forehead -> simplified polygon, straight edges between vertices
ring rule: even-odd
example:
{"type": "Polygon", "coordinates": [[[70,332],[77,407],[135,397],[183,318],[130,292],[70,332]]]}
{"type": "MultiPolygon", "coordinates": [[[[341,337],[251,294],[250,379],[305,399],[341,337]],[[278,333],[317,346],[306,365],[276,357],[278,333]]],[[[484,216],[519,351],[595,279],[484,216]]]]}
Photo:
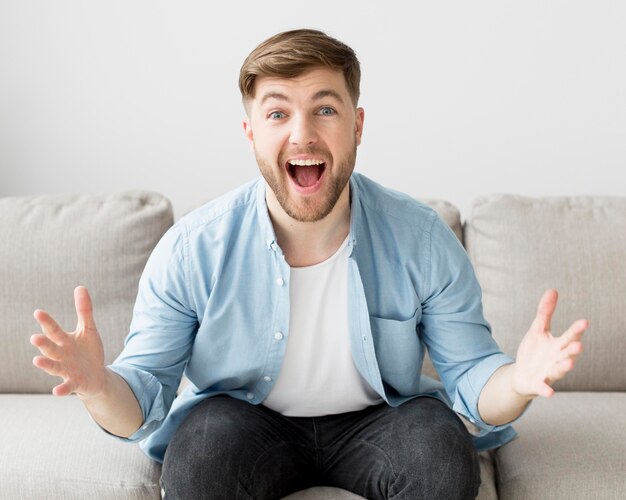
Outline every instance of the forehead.
{"type": "Polygon", "coordinates": [[[284,77],[266,76],[259,78],[255,83],[255,96],[253,100],[260,104],[277,95],[282,95],[290,99],[296,100],[298,99],[307,100],[312,98],[324,91],[330,91],[327,95],[337,94],[343,101],[349,99],[349,94],[343,73],[339,70],[333,70],[329,68],[314,68],[296,77],[288,78],[284,77]]]}

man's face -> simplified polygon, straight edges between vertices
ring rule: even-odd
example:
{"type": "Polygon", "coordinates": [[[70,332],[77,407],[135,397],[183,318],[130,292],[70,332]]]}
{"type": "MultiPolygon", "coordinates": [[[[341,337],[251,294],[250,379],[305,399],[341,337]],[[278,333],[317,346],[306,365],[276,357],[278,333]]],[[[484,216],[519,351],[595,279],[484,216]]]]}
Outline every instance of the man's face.
{"type": "Polygon", "coordinates": [[[347,89],[342,72],[320,67],[311,70],[295,78],[263,77],[256,81],[255,96],[248,104],[248,115],[244,122],[245,133],[252,146],[261,172],[280,205],[290,217],[303,222],[314,222],[322,219],[330,213],[344,190],[348,188],[348,182],[355,165],[356,147],[360,144],[364,113],[362,108],[355,109],[347,89]]]}

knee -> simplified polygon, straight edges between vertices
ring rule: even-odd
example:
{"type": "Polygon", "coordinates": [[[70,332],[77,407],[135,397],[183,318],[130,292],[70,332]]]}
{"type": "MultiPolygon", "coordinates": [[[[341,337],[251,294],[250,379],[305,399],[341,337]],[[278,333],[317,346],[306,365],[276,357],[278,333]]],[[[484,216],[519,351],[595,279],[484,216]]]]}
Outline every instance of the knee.
{"type": "Polygon", "coordinates": [[[245,447],[247,439],[245,433],[246,429],[237,424],[236,416],[239,404],[248,404],[227,398],[214,398],[198,404],[187,416],[174,434],[167,447],[164,458],[164,467],[174,463],[183,465],[185,470],[192,471],[209,467],[213,471],[215,465],[218,469],[226,456],[237,455],[237,447],[245,447]]]}
{"type": "Polygon", "coordinates": [[[448,499],[475,498],[480,484],[480,471],[478,457],[471,436],[459,418],[447,406],[441,414],[433,418],[427,426],[419,431],[411,441],[407,455],[405,465],[397,476],[393,488],[398,494],[398,498],[435,498],[448,499]]]}
{"type": "MultiPolygon", "coordinates": [[[[192,499],[219,498],[211,493],[224,489],[227,485],[217,485],[215,481],[221,481],[228,478],[227,470],[222,469],[229,458],[226,454],[220,458],[220,447],[211,447],[210,444],[201,439],[189,439],[189,435],[185,432],[177,433],[169,444],[164,457],[161,478],[161,485],[164,491],[165,500],[184,499],[192,499]]],[[[233,494],[230,498],[237,498],[233,494]]]]}
{"type": "Polygon", "coordinates": [[[161,482],[167,500],[189,498],[248,498],[238,481],[239,464],[247,441],[245,434],[238,425],[233,425],[234,419],[228,416],[229,410],[221,407],[232,405],[231,401],[222,401],[215,400],[205,409],[202,403],[191,412],[177,430],[170,442],[165,453],[162,471],[161,482]]]}
{"type": "Polygon", "coordinates": [[[428,429],[428,437],[425,442],[430,451],[432,457],[441,462],[446,463],[452,463],[467,464],[471,465],[478,464],[478,459],[472,438],[467,429],[458,416],[449,410],[446,416],[436,420],[428,429]]]}

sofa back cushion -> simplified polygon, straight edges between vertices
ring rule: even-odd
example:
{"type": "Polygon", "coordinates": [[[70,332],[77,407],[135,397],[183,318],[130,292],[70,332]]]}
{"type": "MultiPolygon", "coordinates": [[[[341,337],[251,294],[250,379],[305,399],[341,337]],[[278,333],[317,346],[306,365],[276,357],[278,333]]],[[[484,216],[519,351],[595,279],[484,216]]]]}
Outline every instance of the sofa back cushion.
{"type": "Polygon", "coordinates": [[[107,363],[111,362],[121,350],[128,330],[140,275],[150,252],[173,221],[171,205],[163,196],[154,193],[135,191],[108,195],[55,195],[0,198],[0,339],[0,351],[4,358],[0,366],[0,393],[47,393],[61,380],[49,376],[32,366],[32,358],[39,353],[29,342],[29,336],[41,330],[31,314],[39,307],[50,313],[64,329],[73,331],[77,323],[72,290],[79,284],[87,286],[93,299],[95,320],[103,339],[107,363]]]}
{"type": "Polygon", "coordinates": [[[552,287],[559,291],[559,300],[552,322],[553,335],[561,335],[575,319],[586,318],[591,323],[583,338],[584,351],[576,363],[575,369],[553,386],[558,390],[624,391],[626,387],[626,198],[598,197],[556,197],[536,198],[508,195],[491,195],[479,198],[473,203],[464,227],[464,241],[482,287],[485,317],[492,325],[494,338],[506,353],[515,357],[518,344],[534,319],[539,300],[545,290],[552,287]]]}

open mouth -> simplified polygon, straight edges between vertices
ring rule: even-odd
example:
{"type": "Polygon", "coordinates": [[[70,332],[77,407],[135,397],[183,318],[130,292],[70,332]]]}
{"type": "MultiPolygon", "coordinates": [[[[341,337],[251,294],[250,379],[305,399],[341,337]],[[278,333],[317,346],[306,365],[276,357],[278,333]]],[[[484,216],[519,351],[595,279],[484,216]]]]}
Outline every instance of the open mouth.
{"type": "Polygon", "coordinates": [[[315,186],[319,181],[322,176],[326,166],[325,162],[318,160],[307,159],[305,160],[289,160],[286,164],[287,171],[297,185],[303,188],[309,188],[315,186]]]}

